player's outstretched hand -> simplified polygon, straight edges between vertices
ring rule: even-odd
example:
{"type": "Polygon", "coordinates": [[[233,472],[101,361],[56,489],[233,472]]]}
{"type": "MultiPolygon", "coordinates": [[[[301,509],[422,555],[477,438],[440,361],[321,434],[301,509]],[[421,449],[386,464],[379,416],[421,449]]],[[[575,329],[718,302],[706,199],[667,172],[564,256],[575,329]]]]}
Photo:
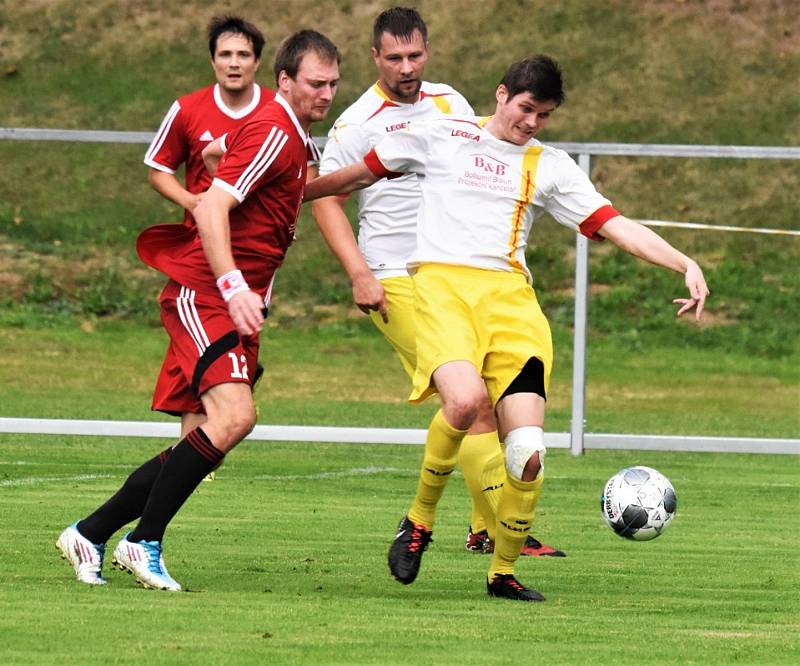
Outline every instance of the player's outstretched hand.
{"type": "Polygon", "coordinates": [[[693,309],[695,310],[695,319],[699,321],[703,312],[705,301],[710,292],[706,284],[703,273],[699,266],[695,262],[690,260],[688,267],[685,273],[685,283],[691,298],[674,299],[672,303],[682,305],[676,314],[679,317],[693,309]]]}
{"type": "Polygon", "coordinates": [[[384,288],[371,272],[365,272],[352,279],[352,287],[354,302],[364,313],[368,314],[372,310],[377,310],[386,324],[389,320],[384,288]]]}
{"type": "Polygon", "coordinates": [[[228,303],[229,313],[240,335],[247,336],[259,333],[263,327],[264,319],[262,310],[264,306],[263,300],[257,294],[250,290],[246,290],[233,295],[228,303]]]}

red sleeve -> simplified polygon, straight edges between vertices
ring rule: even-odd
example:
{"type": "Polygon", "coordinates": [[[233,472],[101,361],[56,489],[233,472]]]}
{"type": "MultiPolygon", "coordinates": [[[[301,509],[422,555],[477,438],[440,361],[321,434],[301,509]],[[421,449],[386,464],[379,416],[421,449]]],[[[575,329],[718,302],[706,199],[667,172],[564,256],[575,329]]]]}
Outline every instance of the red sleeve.
{"type": "Polygon", "coordinates": [[[180,102],[176,101],[165,116],[145,156],[144,163],[151,167],[163,171],[174,173],[189,156],[189,143],[186,136],[185,121],[186,111],[181,107],[180,102]]]}
{"type": "Polygon", "coordinates": [[[598,241],[605,240],[597,232],[607,221],[621,214],[610,205],[605,205],[598,209],[582,222],[579,227],[580,232],[585,236],[593,240],[598,241]]]}
{"type": "Polygon", "coordinates": [[[292,161],[291,150],[285,147],[289,138],[286,132],[278,126],[263,122],[248,124],[229,134],[226,141],[228,149],[221,161],[213,183],[225,190],[241,202],[258,186],[273,179],[276,175],[282,173],[292,161]]]}
{"type": "Polygon", "coordinates": [[[392,179],[405,175],[402,173],[394,172],[387,169],[380,160],[374,148],[364,156],[364,162],[371,172],[378,178],[385,178],[392,179]]]}

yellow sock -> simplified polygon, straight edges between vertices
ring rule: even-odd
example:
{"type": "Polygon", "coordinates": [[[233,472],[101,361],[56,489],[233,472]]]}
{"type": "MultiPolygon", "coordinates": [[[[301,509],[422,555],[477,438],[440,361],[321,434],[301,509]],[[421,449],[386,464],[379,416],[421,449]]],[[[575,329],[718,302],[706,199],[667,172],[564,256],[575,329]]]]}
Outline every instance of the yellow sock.
{"type": "Polygon", "coordinates": [[[481,477],[482,492],[483,496],[490,508],[492,519],[487,525],[487,529],[489,536],[492,540],[496,540],[496,529],[499,503],[501,498],[506,478],[505,460],[502,450],[486,462],[481,477]]]}
{"type": "Polygon", "coordinates": [[[458,455],[458,464],[462,470],[467,487],[472,499],[472,511],[470,523],[473,533],[489,530],[493,533],[496,520],[496,506],[505,476],[502,453],[497,431],[475,435],[468,435],[463,439],[458,455]]]}
{"type": "Polygon", "coordinates": [[[440,409],[435,415],[429,427],[425,446],[425,450],[419,478],[416,497],[408,514],[409,519],[424,526],[429,529],[433,529],[436,507],[456,463],[459,446],[467,431],[454,429],[445,419],[440,409]]]}
{"type": "Polygon", "coordinates": [[[490,582],[496,574],[513,574],[515,564],[534,519],[536,505],[540,496],[544,475],[540,474],[534,481],[526,482],[507,475],[498,507],[497,531],[494,552],[490,565],[488,576],[490,582]]]}

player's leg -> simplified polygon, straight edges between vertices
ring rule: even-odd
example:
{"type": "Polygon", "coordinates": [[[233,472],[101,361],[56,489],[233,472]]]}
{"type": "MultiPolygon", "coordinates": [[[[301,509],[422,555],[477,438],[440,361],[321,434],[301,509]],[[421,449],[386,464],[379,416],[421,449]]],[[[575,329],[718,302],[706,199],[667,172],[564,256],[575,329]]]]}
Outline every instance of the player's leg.
{"type": "Polygon", "coordinates": [[[176,591],[182,588],[169,574],[163,562],[162,549],[164,534],[169,523],[206,475],[221,464],[225,455],[250,432],[255,422],[251,391],[247,384],[225,383],[213,387],[201,396],[208,416],[207,422],[188,433],[174,448],[152,488],[147,503],[137,526],[118,545],[114,553],[114,563],[135,575],[140,583],[146,587],[176,591]]]}
{"type": "MultiPolygon", "coordinates": [[[[486,394],[476,419],[462,443],[459,451],[458,464],[462,469],[472,500],[471,528],[478,536],[468,534],[468,542],[473,544],[472,549],[481,550],[489,538],[489,527],[493,539],[497,498],[505,476],[502,456],[492,406],[486,394]]],[[[370,312],[372,322],[394,349],[407,373],[413,378],[416,365],[416,332],[414,306],[414,286],[411,278],[406,276],[382,279],[390,320],[385,323],[378,312],[370,312]]]]}
{"type": "Polygon", "coordinates": [[[416,332],[416,364],[409,401],[419,403],[438,391],[442,396],[442,408],[435,416],[428,431],[416,496],[407,518],[403,519],[390,549],[389,562],[391,573],[401,582],[410,584],[416,577],[424,548],[430,539],[437,504],[456,462],[459,445],[476,417],[485,389],[477,368],[481,366],[483,355],[476,333],[473,316],[476,310],[470,300],[473,288],[479,292],[481,284],[477,272],[447,266],[427,265],[418,269],[414,276],[414,317],[416,332]],[[464,284],[466,278],[472,278],[469,285],[464,284]]]}
{"type": "Polygon", "coordinates": [[[514,579],[514,567],[533,523],[534,517],[544,478],[543,472],[545,449],[543,438],[544,397],[533,393],[519,393],[505,396],[497,405],[498,419],[504,434],[506,473],[506,479],[499,503],[495,547],[488,573],[488,590],[491,595],[530,601],[540,601],[544,598],[534,591],[526,589],[514,579]]]}
{"type": "Polygon", "coordinates": [[[532,288],[518,276],[510,276],[498,289],[497,294],[486,306],[491,315],[490,340],[483,368],[487,388],[494,403],[501,437],[504,443],[506,478],[497,511],[497,535],[487,580],[488,594],[524,601],[542,601],[542,595],[523,586],[514,578],[514,566],[531,528],[544,477],[543,473],[545,449],[542,429],[552,361],[552,342],[549,326],[539,306],[532,288]]]}
{"type": "Polygon", "coordinates": [[[436,508],[456,463],[460,444],[476,415],[480,401],[485,390],[482,380],[471,361],[449,361],[435,370],[432,378],[442,398],[442,408],[434,415],[428,430],[415,498],[407,514],[401,521],[389,554],[389,567],[394,577],[401,583],[408,584],[414,581],[418,573],[422,555],[431,537],[435,519],[436,508]]]}
{"type": "MultiPolygon", "coordinates": [[[[187,430],[193,426],[172,449],[151,489],[138,524],[119,544],[114,552],[114,563],[133,573],[143,586],[179,591],[180,586],[167,572],[161,555],[163,536],[168,524],[202,479],[221,463],[226,453],[251,430],[255,420],[249,370],[255,367],[258,350],[257,339],[246,345],[235,331],[224,303],[215,299],[204,302],[199,301],[196,294],[177,285],[178,292],[173,299],[162,299],[162,320],[172,340],[181,370],[195,401],[200,395],[200,410],[181,410],[187,413],[204,411],[208,420],[190,417],[183,420],[187,430]]],[[[160,397],[158,405],[169,404],[173,397],[160,397]]]]}
{"type": "Polygon", "coordinates": [[[495,534],[496,510],[505,475],[502,455],[493,408],[487,394],[484,394],[476,419],[461,444],[458,455],[458,464],[463,473],[465,482],[471,497],[471,516],[469,529],[465,545],[466,549],[475,552],[490,552],[495,534]]]}
{"type": "MultiPolygon", "coordinates": [[[[64,558],[72,564],[79,581],[91,584],[101,584],[105,582],[101,575],[106,543],[116,531],[141,516],[150,491],[171,451],[170,447],[146,461],[132,472],[115,494],[88,516],[75,522],[64,530],[56,543],[64,558]]],[[[191,395],[178,363],[172,341],[166,352],[154,393],[153,408],[171,413],[177,413],[184,409],[203,409],[197,398],[191,395]]]]}

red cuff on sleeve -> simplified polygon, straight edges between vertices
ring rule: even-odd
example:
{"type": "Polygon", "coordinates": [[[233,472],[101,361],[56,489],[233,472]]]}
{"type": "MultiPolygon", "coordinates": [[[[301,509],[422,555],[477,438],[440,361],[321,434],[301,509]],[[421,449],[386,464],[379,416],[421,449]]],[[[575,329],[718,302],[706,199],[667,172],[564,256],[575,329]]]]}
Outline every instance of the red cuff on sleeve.
{"type": "Polygon", "coordinates": [[[582,222],[579,226],[580,233],[593,240],[598,241],[605,240],[597,232],[607,221],[621,214],[611,205],[605,205],[598,209],[582,222]]]}
{"type": "Polygon", "coordinates": [[[380,160],[374,148],[364,156],[364,162],[366,165],[375,176],[379,178],[386,178],[391,179],[399,177],[405,174],[394,172],[387,169],[380,160]]]}

